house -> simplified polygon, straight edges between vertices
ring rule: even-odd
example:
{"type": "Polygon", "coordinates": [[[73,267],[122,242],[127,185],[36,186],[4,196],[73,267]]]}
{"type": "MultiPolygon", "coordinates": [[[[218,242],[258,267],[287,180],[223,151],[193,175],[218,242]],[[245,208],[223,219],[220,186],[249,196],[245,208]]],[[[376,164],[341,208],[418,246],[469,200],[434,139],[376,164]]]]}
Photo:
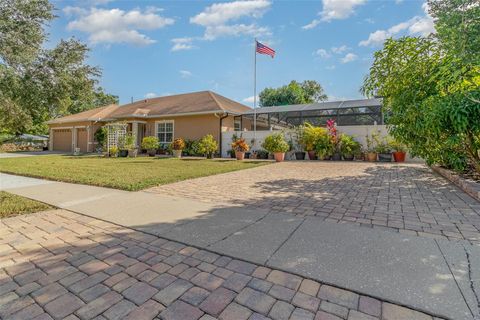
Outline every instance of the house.
{"type": "Polygon", "coordinates": [[[110,105],[55,119],[48,122],[50,133],[49,150],[70,152],[79,147],[81,152],[91,152],[95,151],[94,135],[97,129],[108,123],[121,121],[127,124],[127,131],[132,133],[136,138],[137,145],[139,146],[144,136],[158,136],[160,144],[170,144],[174,138],[179,137],[186,139],[199,139],[208,134],[212,134],[221,147],[222,132],[238,130],[242,130],[235,121],[233,117],[252,112],[251,108],[210,91],[197,92],[146,99],[120,106],[116,105],[110,105]]]}

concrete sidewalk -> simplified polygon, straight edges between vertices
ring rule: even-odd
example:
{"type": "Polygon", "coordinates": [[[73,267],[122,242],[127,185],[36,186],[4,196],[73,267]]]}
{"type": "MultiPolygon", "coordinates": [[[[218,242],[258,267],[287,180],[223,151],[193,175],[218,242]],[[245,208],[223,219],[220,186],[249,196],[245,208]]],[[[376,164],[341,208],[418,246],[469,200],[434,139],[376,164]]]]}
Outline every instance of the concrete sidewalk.
{"type": "Polygon", "coordinates": [[[423,238],[345,224],[328,223],[317,218],[301,218],[286,214],[271,214],[258,210],[249,210],[236,206],[229,207],[144,192],[128,192],[104,188],[48,181],[0,174],[0,189],[90,216],[226,255],[294,273],[323,282],[450,319],[470,319],[479,314],[478,299],[474,293],[479,288],[480,270],[480,248],[474,247],[462,240],[457,242],[423,238]]]}

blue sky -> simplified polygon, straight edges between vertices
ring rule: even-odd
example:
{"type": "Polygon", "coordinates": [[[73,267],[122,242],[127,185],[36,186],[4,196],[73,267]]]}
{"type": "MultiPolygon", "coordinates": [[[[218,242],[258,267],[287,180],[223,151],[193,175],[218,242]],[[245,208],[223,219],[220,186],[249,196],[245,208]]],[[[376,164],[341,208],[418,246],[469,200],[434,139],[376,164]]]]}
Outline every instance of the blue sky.
{"type": "Polygon", "coordinates": [[[80,1],[55,1],[57,19],[50,25],[51,45],[61,38],[75,37],[89,44],[91,48],[89,63],[100,66],[104,72],[100,84],[110,93],[118,95],[122,103],[149,97],[204,90],[211,90],[251,106],[253,95],[253,37],[275,49],[278,55],[273,59],[264,55],[257,55],[257,93],[266,87],[276,87],[287,83],[291,80],[318,80],[332,100],[360,98],[359,88],[372,60],[374,51],[380,49],[386,37],[398,37],[404,35],[425,35],[433,31],[433,22],[426,12],[424,1],[406,0],[371,1],[367,0],[280,1],[259,0],[226,2],[188,1],[129,1],[84,0],[80,1]]]}

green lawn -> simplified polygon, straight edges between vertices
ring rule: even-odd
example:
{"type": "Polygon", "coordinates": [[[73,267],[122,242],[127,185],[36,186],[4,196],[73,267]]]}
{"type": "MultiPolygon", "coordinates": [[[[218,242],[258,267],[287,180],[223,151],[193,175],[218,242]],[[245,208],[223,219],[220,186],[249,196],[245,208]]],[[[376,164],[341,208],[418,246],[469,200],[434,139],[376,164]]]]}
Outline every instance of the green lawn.
{"type": "Polygon", "coordinates": [[[0,218],[4,218],[15,215],[22,214],[31,213],[46,210],[52,208],[52,207],[46,204],[32,200],[19,196],[2,191],[0,191],[0,218]]]}
{"type": "Polygon", "coordinates": [[[77,157],[61,155],[41,156],[19,158],[10,158],[0,159],[0,172],[9,173],[60,181],[77,183],[108,187],[132,191],[188,179],[239,170],[245,169],[267,164],[267,162],[195,159],[153,158],[146,157],[132,158],[105,158],[97,156],[83,156],[77,157]]]}

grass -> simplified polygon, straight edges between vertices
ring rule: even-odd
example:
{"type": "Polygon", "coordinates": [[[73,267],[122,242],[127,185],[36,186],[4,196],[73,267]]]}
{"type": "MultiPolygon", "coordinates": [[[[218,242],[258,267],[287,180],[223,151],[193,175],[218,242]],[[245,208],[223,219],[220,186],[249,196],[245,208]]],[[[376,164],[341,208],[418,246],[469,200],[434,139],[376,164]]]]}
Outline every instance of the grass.
{"type": "Polygon", "coordinates": [[[45,210],[52,208],[52,207],[46,204],[40,202],[2,191],[0,191],[0,218],[5,218],[7,217],[21,214],[32,213],[45,210]]]}
{"type": "Polygon", "coordinates": [[[52,180],[108,187],[131,191],[139,190],[158,185],[166,184],[188,179],[245,169],[267,164],[267,162],[195,159],[155,158],[146,157],[132,158],[105,158],[91,155],[77,157],[61,155],[18,158],[8,158],[0,159],[0,172],[43,178],[52,180]]]}

